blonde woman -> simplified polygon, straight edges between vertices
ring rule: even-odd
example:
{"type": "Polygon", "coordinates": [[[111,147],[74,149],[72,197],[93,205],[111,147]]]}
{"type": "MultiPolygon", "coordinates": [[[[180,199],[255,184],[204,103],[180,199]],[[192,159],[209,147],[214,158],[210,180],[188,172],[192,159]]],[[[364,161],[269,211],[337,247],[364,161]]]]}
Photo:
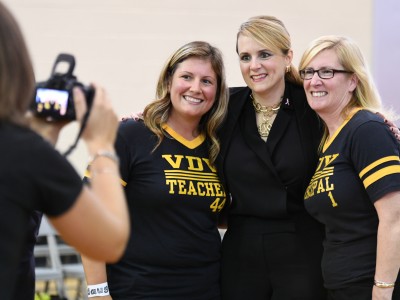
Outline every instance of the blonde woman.
{"type": "Polygon", "coordinates": [[[241,73],[247,86],[231,89],[227,119],[220,133],[222,147],[218,167],[221,178],[226,185],[232,198],[227,217],[227,230],[223,238],[221,284],[223,300],[241,300],[245,299],[260,300],[276,299],[281,300],[297,299],[308,300],[321,300],[325,298],[320,264],[322,253],[323,227],[308,214],[304,207],[303,194],[317,164],[317,151],[322,131],[317,116],[308,105],[299,75],[292,63],[293,55],[290,36],[283,23],[277,18],[270,16],[256,16],[241,24],[238,34],[236,46],[241,73]]]}
{"type": "Polygon", "coordinates": [[[336,300],[355,299],[359,300],[400,299],[400,292],[397,287],[400,262],[400,151],[398,142],[382,119],[374,114],[378,110],[382,110],[380,98],[359,47],[350,38],[338,36],[322,36],[311,43],[305,52],[300,63],[300,74],[303,79],[308,102],[323,121],[325,133],[321,145],[318,165],[305,194],[305,205],[310,214],[325,225],[326,231],[322,264],[325,285],[328,290],[328,299],[336,300]]]}
{"type": "Polygon", "coordinates": [[[84,259],[89,296],[102,296],[102,299],[178,299],[220,300],[220,247],[221,241],[217,226],[218,215],[226,203],[226,195],[216,173],[215,163],[220,147],[216,132],[225,115],[228,100],[222,56],[219,50],[206,42],[196,41],[182,46],[169,58],[161,72],[157,87],[156,99],[144,109],[144,122],[129,120],[121,124],[116,145],[117,152],[121,160],[121,179],[125,187],[132,224],[130,241],[123,258],[116,264],[104,264],[84,259]]]}

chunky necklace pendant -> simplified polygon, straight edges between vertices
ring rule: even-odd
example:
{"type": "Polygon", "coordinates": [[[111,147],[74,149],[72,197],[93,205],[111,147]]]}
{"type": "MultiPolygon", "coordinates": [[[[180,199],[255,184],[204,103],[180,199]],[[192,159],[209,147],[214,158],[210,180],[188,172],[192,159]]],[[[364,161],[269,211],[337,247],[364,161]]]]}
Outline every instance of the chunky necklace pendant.
{"type": "Polygon", "coordinates": [[[252,103],[257,114],[261,114],[261,121],[259,122],[257,117],[257,126],[260,137],[264,138],[268,138],[270,132],[272,127],[273,121],[274,121],[273,116],[277,114],[280,108],[282,101],[283,96],[282,98],[281,96],[281,101],[277,104],[273,106],[264,106],[257,102],[255,100],[252,94],[250,96],[252,99],[252,103]]]}
{"type": "Polygon", "coordinates": [[[264,122],[257,126],[259,134],[261,137],[266,138],[269,136],[270,131],[272,127],[272,123],[264,122]]]}

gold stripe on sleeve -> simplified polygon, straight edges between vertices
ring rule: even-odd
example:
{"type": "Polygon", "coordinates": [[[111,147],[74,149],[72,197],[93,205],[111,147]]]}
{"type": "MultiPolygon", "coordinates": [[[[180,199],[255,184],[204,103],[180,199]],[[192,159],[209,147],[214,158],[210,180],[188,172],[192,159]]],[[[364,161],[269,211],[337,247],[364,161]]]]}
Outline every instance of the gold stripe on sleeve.
{"type": "Polygon", "coordinates": [[[396,165],[394,166],[390,166],[383,168],[367,177],[363,182],[363,183],[366,189],[368,186],[387,175],[398,173],[400,173],[400,165],[396,165]]]}
{"type": "Polygon", "coordinates": [[[400,161],[399,156],[388,156],[383,158],[382,158],[376,161],[365,168],[359,173],[359,177],[361,178],[368,172],[372,169],[380,164],[390,161],[400,161]]]}

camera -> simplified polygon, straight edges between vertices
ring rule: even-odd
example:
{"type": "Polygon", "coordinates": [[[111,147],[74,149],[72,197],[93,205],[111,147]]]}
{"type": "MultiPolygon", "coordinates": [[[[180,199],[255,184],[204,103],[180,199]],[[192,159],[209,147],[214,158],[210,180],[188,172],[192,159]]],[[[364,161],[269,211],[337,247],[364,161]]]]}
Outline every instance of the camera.
{"type": "Polygon", "coordinates": [[[53,67],[50,78],[46,81],[37,83],[35,89],[34,98],[32,102],[31,108],[36,116],[44,118],[48,121],[75,120],[76,116],[73,99],[73,88],[77,86],[81,88],[85,95],[88,111],[90,110],[94,95],[94,89],[90,86],[86,86],[79,82],[73,72],[75,65],[75,59],[73,55],[63,53],[58,55],[54,64],[53,67]],[[61,73],[57,71],[63,65],[68,66],[66,72],[61,73]]]}

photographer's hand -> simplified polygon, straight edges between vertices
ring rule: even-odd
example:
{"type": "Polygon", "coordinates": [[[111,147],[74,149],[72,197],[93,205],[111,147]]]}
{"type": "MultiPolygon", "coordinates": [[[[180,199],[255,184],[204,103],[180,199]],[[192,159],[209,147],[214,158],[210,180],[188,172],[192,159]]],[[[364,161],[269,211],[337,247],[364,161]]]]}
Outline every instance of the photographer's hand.
{"type": "Polygon", "coordinates": [[[30,128],[40,135],[54,146],[55,146],[59,136],[59,134],[62,128],[69,123],[68,121],[50,122],[49,122],[42,118],[35,117],[32,113],[33,112],[28,111],[25,115],[29,123],[30,128]]]}
{"type": "MultiPolygon", "coordinates": [[[[87,123],[82,135],[82,137],[87,144],[89,152],[93,154],[100,150],[114,151],[114,146],[118,125],[118,119],[116,114],[112,107],[111,103],[105,90],[101,87],[95,84],[92,84],[95,91],[93,102],[87,123]]],[[[77,120],[82,121],[87,109],[84,93],[78,88],[74,88],[74,98],[77,120]]]]}

